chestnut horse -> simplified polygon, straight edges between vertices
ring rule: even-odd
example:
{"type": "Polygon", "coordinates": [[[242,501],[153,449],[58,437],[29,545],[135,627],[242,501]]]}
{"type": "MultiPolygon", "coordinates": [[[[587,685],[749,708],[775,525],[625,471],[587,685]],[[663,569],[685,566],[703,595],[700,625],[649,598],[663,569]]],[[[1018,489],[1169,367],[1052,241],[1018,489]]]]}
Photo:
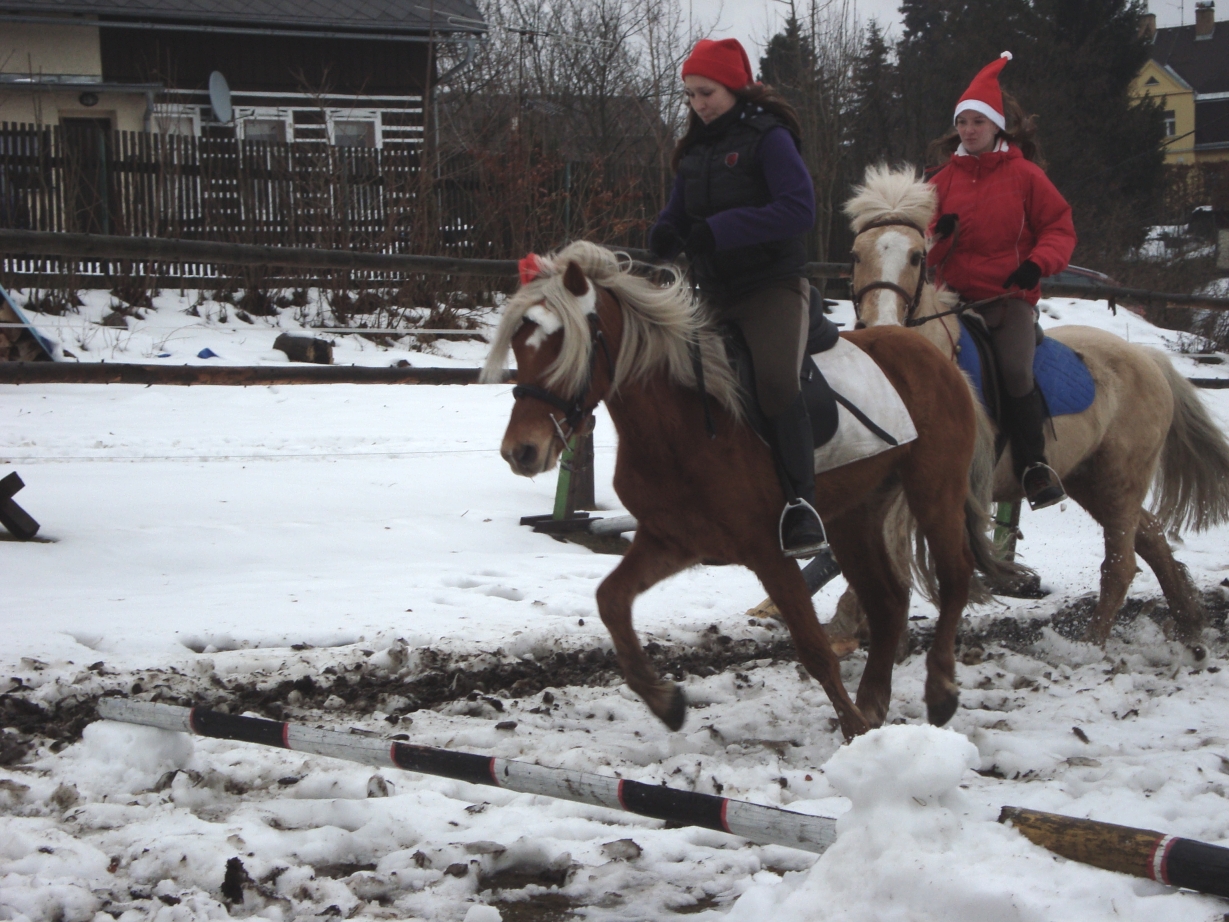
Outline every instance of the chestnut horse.
{"type": "MultiPolygon", "coordinates": [[[[1205,624],[1203,603],[1185,567],[1174,559],[1165,532],[1185,526],[1198,530],[1229,520],[1229,445],[1194,390],[1161,351],[1131,344],[1108,332],[1087,326],[1063,325],[1046,333],[1079,353],[1096,383],[1096,399],[1085,412],[1055,417],[1047,439],[1047,456],[1069,493],[1103,528],[1105,550],[1099,595],[1086,638],[1104,646],[1136,571],[1136,553],[1153,569],[1168,603],[1177,638],[1196,645],[1205,624]],[[1152,511],[1142,508],[1151,487],[1155,491],[1152,511]]],[[[845,207],[854,233],[852,285],[859,328],[912,325],[955,361],[959,336],[955,294],[936,290],[925,276],[926,229],[936,206],[933,186],[917,179],[911,169],[896,170],[873,166],[845,207]]],[[[993,499],[1011,503],[1023,498],[1007,449],[996,465],[993,499]]],[[[908,524],[897,521],[887,540],[897,560],[908,560],[908,524]]],[[[857,603],[845,597],[838,606],[843,622],[857,622],[845,613],[857,603]]]]}
{"type": "Polygon", "coordinates": [[[935,641],[928,655],[925,694],[930,722],[943,725],[956,710],[959,694],[954,673],[954,641],[975,565],[992,576],[1018,574],[1018,568],[995,560],[985,533],[987,518],[970,470],[979,432],[968,382],[943,354],[911,330],[870,330],[848,336],[878,364],[901,395],[919,434],[916,440],[817,476],[817,504],[839,564],[867,604],[872,642],[854,704],[841,682],[839,664],[815,612],[798,565],[780,552],[776,526],[783,498],[768,447],[745,422],[739,392],[720,339],[680,277],[660,286],[632,274],[628,262],[595,245],[579,241],[536,263],[537,277],[521,287],[505,307],[483,375],[486,381],[500,380],[509,347],[515,352],[518,385],[501,452],[516,474],[532,476],[554,467],[565,443],[604,399],[620,439],[613,486],[639,525],[627,554],[597,590],[597,605],[627,682],[670,729],[681,727],[687,705],[680,686],[658,677],[632,627],[632,600],[657,582],[706,558],[744,565],[755,573],[781,612],[806,670],[824,686],[847,739],[883,723],[890,703],[893,655],[906,620],[908,587],[896,574],[884,543],[883,511],[902,489],[933,557],[940,609],[935,641]],[[692,359],[698,352],[715,432],[710,438],[692,359]]]}

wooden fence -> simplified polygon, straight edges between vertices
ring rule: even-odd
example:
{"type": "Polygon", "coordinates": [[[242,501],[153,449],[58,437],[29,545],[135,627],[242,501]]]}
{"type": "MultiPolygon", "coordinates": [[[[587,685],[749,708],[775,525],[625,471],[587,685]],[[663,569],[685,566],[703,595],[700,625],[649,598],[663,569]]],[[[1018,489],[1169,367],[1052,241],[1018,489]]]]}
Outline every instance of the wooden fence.
{"type": "MultiPolygon", "coordinates": [[[[507,151],[453,152],[445,172],[436,162],[426,169],[420,148],[375,149],[107,131],[91,126],[43,127],[2,123],[0,127],[0,228],[170,238],[278,246],[360,250],[373,253],[432,253],[454,257],[515,258],[530,249],[545,249],[600,227],[606,241],[639,245],[658,205],[660,191],[643,182],[637,164],[565,163],[538,153],[530,171],[517,165],[507,151]]],[[[106,262],[7,258],[0,267],[8,278],[61,273],[88,278],[130,274],[134,269],[106,262]]],[[[159,266],[154,274],[165,283],[217,279],[219,267],[205,263],[159,266]]]]}

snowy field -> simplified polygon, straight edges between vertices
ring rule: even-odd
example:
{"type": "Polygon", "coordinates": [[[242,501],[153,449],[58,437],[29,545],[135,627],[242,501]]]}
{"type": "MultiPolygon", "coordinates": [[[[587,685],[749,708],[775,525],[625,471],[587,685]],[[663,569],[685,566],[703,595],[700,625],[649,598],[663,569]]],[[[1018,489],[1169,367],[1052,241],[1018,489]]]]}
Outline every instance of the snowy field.
{"type": "MultiPolygon", "coordinates": [[[[745,616],[764,594],[745,570],[699,566],[646,593],[637,605],[637,628],[676,669],[693,706],[682,732],[667,732],[613,673],[593,591],[616,559],[530,532],[517,518],[551,510],[555,477],[515,478],[497,452],[511,404],[510,386],[131,387],[42,385],[0,388],[0,476],[17,469],[27,486],[16,498],[43,526],[37,543],[0,540],[0,712],[12,727],[0,736],[0,919],[75,922],[220,919],[639,920],[675,917],[745,922],[823,920],[1221,920],[1229,903],[1060,860],[994,820],[1007,803],[1229,844],[1229,668],[1221,584],[1229,572],[1229,527],[1183,538],[1174,548],[1222,614],[1200,663],[1158,630],[1159,586],[1146,569],[1135,579],[1125,618],[1105,651],[1068,640],[1055,627],[1097,589],[1102,550],[1099,528],[1073,503],[1024,516],[1021,556],[1041,573],[1045,599],[1003,601],[972,612],[958,672],[963,703],[947,730],[924,729],[923,658],[914,654],[897,669],[890,727],[844,747],[824,692],[796,668],[781,628],[745,616]],[[596,808],[265,748],[88,720],[95,697],[111,690],[145,700],[194,703],[675,786],[840,818],[838,841],[823,857],[596,808]],[[236,857],[245,874],[223,886],[228,861],[236,857]]],[[[43,331],[84,361],[284,363],[271,341],[291,320],[219,323],[218,307],[169,293],[126,329],[97,326],[110,297],[95,291],[79,315],[37,319],[43,331]]],[[[1101,303],[1044,301],[1043,324],[1094,323],[1136,342],[1168,347],[1187,376],[1229,376],[1229,365],[1200,365],[1178,353],[1177,336],[1101,303]]],[[[482,343],[437,344],[426,354],[336,335],[336,363],[478,366],[482,343]]],[[[622,512],[610,485],[615,445],[609,419],[598,413],[597,501],[614,515],[622,512]]],[[[1201,391],[1220,424],[1229,430],[1229,390],[1201,391]]],[[[838,578],[815,598],[825,621],[844,587],[838,578]]],[[[934,610],[915,599],[912,628],[922,632],[934,610]]],[[[852,687],[862,667],[858,653],[843,666],[852,687]]]]}

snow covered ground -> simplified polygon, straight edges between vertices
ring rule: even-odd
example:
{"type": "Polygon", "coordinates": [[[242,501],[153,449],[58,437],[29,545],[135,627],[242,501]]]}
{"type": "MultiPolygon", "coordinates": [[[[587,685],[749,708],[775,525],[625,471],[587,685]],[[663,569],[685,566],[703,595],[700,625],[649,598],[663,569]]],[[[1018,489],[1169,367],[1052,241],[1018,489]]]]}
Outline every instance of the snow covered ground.
{"type": "MultiPolygon", "coordinates": [[[[17,469],[28,486],[15,498],[42,523],[41,542],[0,541],[0,714],[14,727],[0,736],[0,920],[166,922],[233,917],[467,920],[593,919],[878,920],[1221,919],[1229,903],[1059,860],[995,821],[1000,805],[1027,806],[1229,844],[1229,644],[1212,628],[1203,663],[1165,640],[1151,617],[1159,586],[1146,569],[1132,586],[1130,612],[1104,652],[1066,639],[1047,622],[1095,593],[1102,550],[1099,528],[1073,503],[1024,517],[1021,555],[1043,575],[1044,600],[1006,600],[969,614],[984,641],[962,648],[962,706],[947,730],[924,728],[921,656],[898,666],[890,727],[846,748],[822,690],[785,654],[783,630],[744,615],[764,595],[750,574],[734,568],[695,568],[648,592],[637,605],[637,628],[667,656],[705,650],[751,651],[730,668],[679,668],[693,708],[681,733],[665,731],[612,672],[592,595],[615,559],[529,532],[517,518],[551,509],[555,477],[515,478],[496,451],[511,404],[508,386],[199,388],[39,385],[0,390],[0,474],[17,469]],[[74,735],[102,691],[221,706],[341,729],[407,734],[411,741],[656,782],[841,818],[839,841],[823,857],[573,804],[248,745],[99,722],[74,735]],[[29,736],[41,719],[72,743],[29,736]],[[473,690],[449,695],[438,675],[473,690]]],[[[92,292],[81,314],[37,321],[81,360],[285,362],[271,342],[292,320],[218,323],[217,307],[169,293],[128,330],[96,327],[110,296],[92,292]]],[[[429,355],[337,335],[337,363],[477,366],[482,343],[436,344],[429,355]]],[[[1102,304],[1051,299],[1042,324],[1093,323],[1140,343],[1174,347],[1176,338],[1122,309],[1113,317],[1102,304]]],[[[1201,588],[1215,593],[1229,571],[1229,527],[1175,544],[1201,588]]],[[[620,513],[610,482],[615,433],[600,415],[596,439],[598,503],[620,513]]],[[[1174,358],[1187,376],[1229,376],[1229,367],[1174,358]]],[[[1219,422],[1229,430],[1229,391],[1202,391],[1219,422]]],[[[838,578],[815,598],[826,620],[844,584],[838,578]]],[[[857,683],[859,655],[845,662],[846,682],[857,683]]],[[[915,600],[911,616],[926,620],[933,610],[915,600]]]]}

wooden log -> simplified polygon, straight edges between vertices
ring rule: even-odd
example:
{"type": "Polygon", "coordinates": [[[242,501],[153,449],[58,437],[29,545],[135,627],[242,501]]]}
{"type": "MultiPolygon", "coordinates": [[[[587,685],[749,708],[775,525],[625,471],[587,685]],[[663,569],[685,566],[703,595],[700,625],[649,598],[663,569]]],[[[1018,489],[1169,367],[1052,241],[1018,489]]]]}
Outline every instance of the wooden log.
{"type": "MultiPolygon", "coordinates": [[[[247,386],[330,384],[475,384],[478,380],[480,368],[433,368],[342,366],[233,366],[42,362],[0,362],[0,384],[36,384],[41,383],[74,384],[207,385],[247,386]]],[[[505,380],[514,380],[515,373],[508,371],[505,380]]]]}
{"type": "Polygon", "coordinates": [[[1032,842],[1064,857],[1099,868],[1157,881],[1164,884],[1229,897],[1229,849],[1158,832],[1014,807],[1003,807],[998,821],[1009,824],[1032,842]]]}

